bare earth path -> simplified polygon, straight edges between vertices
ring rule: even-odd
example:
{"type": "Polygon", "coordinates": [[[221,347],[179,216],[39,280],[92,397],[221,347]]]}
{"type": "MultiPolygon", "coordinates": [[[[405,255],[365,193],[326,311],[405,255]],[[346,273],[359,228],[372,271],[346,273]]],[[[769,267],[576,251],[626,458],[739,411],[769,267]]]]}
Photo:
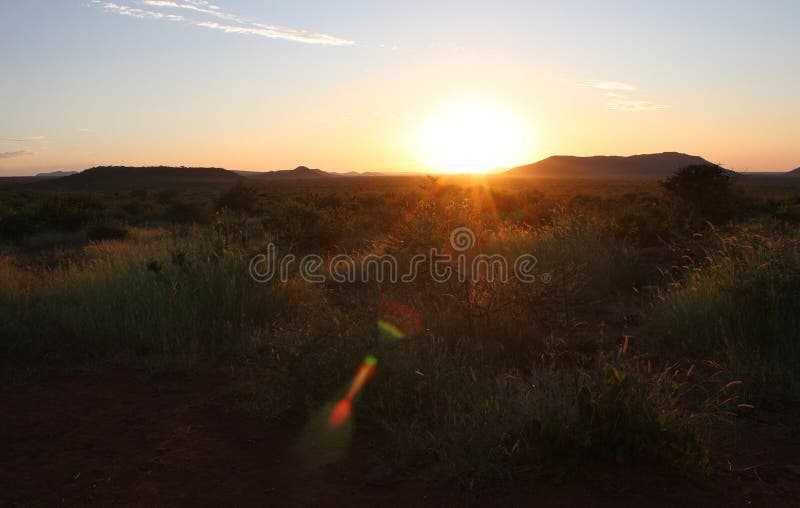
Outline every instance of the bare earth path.
{"type": "Polygon", "coordinates": [[[152,376],[127,368],[108,372],[52,379],[0,390],[0,507],[27,506],[461,506],[800,506],[800,439],[797,427],[774,415],[749,421],[736,440],[722,444],[716,461],[718,470],[709,477],[687,478],[650,468],[614,466],[558,485],[521,478],[509,490],[468,496],[454,488],[426,481],[424,472],[404,472],[386,482],[366,440],[359,437],[349,455],[338,464],[312,470],[302,467],[295,452],[298,426],[274,426],[239,409],[231,394],[231,380],[222,375],[152,376]]]}

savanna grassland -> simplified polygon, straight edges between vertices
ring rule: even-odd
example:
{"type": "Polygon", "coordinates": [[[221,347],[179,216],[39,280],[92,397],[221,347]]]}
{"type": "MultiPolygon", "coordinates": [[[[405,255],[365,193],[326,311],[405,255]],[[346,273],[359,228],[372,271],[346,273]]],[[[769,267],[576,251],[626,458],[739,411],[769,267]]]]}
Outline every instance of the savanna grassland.
{"type": "Polygon", "coordinates": [[[0,190],[0,351],[6,436],[1,463],[7,473],[0,504],[48,505],[60,498],[73,505],[218,503],[275,505],[344,504],[343,495],[380,505],[388,493],[411,505],[477,502],[596,504],[800,505],[800,439],[797,433],[800,368],[800,178],[684,174],[663,182],[482,177],[363,177],[259,182],[245,179],[233,186],[78,193],[11,185],[0,190]],[[358,265],[372,254],[390,254],[403,263],[433,247],[447,253],[452,229],[465,226],[475,233],[476,245],[466,254],[534,255],[536,282],[415,278],[413,282],[370,281],[309,283],[293,272],[286,281],[255,282],[249,271],[250,260],[274,243],[280,254],[316,254],[326,261],[345,253],[358,265]],[[334,428],[324,424],[367,357],[376,360],[344,423],[334,428]],[[57,482],[49,497],[37,498],[31,485],[44,478],[57,482]],[[23,439],[57,440],[36,454],[26,454],[23,439]],[[202,492],[216,481],[231,499],[202,492]],[[113,412],[94,429],[87,414],[113,412]],[[121,448],[105,443],[107,436],[118,436],[121,448]],[[51,422],[37,432],[34,419],[51,422]],[[160,459],[142,455],[149,445],[160,459]],[[124,421],[143,417],[131,430],[124,421]]]}

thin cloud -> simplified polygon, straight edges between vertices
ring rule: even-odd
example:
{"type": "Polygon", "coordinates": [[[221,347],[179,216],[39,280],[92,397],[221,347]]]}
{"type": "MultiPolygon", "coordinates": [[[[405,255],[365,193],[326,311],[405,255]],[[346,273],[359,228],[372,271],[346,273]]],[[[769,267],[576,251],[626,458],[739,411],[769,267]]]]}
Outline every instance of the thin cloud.
{"type": "Polygon", "coordinates": [[[48,138],[45,136],[28,136],[30,137],[10,138],[0,138],[0,141],[8,142],[37,143],[43,143],[48,141],[48,138]]]}
{"type": "Polygon", "coordinates": [[[5,152],[0,152],[0,159],[7,159],[25,156],[29,155],[33,155],[33,152],[29,150],[17,150],[19,151],[5,152]]]}
{"type": "Polygon", "coordinates": [[[173,21],[182,21],[185,19],[183,16],[136,8],[125,5],[117,4],[110,2],[102,2],[95,0],[93,3],[101,5],[106,11],[115,13],[140,19],[161,19],[173,21]]]}
{"type": "Polygon", "coordinates": [[[631,91],[636,89],[633,85],[626,83],[618,81],[598,80],[591,80],[578,84],[578,86],[593,88],[601,90],[618,90],[631,91]]]}
{"type": "Polygon", "coordinates": [[[202,2],[187,0],[180,2],[165,0],[142,0],[142,3],[151,7],[177,9],[189,10],[211,16],[228,21],[233,21],[239,23],[248,23],[249,21],[244,17],[222,11],[220,7],[206,2],[202,2]]]}
{"type": "Polygon", "coordinates": [[[137,4],[148,8],[133,7],[132,0],[127,0],[123,3],[115,3],[98,0],[91,0],[92,5],[100,6],[106,11],[141,19],[159,19],[183,22],[199,27],[221,31],[225,33],[249,35],[304,43],[337,46],[354,45],[353,41],[327,34],[311,32],[303,30],[266,24],[232,13],[224,11],[221,7],[204,0],[139,0],[137,4]],[[186,15],[174,14],[173,11],[183,11],[186,15]]]}
{"type": "Polygon", "coordinates": [[[246,26],[226,25],[211,21],[195,22],[195,26],[219,30],[228,33],[254,35],[270,38],[281,39],[305,43],[335,45],[349,45],[354,43],[351,41],[345,41],[336,37],[324,34],[314,33],[288,28],[254,23],[250,26],[246,26]]]}
{"type": "Polygon", "coordinates": [[[601,104],[608,109],[623,112],[658,111],[668,108],[669,106],[648,101],[629,97],[628,95],[620,92],[628,92],[635,91],[636,87],[631,84],[619,81],[601,80],[591,80],[577,84],[580,86],[590,88],[600,91],[605,99],[601,104]]]}
{"type": "Polygon", "coordinates": [[[646,101],[629,100],[622,98],[617,98],[612,100],[608,100],[603,103],[606,108],[624,112],[649,111],[656,111],[668,108],[669,106],[646,101]]]}

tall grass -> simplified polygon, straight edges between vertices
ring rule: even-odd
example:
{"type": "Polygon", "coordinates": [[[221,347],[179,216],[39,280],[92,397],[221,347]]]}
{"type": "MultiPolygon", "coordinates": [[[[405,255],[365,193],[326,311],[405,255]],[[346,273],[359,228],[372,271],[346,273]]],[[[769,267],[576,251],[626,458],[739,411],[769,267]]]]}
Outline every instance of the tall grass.
{"type": "Polygon", "coordinates": [[[645,329],[646,334],[659,345],[664,353],[717,359],[725,362],[731,372],[745,379],[753,395],[800,399],[800,372],[797,368],[800,357],[800,241],[797,232],[777,234],[759,227],[741,229],[732,234],[719,235],[716,247],[710,249],[705,262],[687,266],[688,275],[677,289],[665,295],[652,312],[645,329]]]}
{"type": "Polygon", "coordinates": [[[83,249],[82,256],[54,268],[20,266],[11,258],[3,258],[0,288],[2,351],[6,357],[51,357],[92,358],[120,352],[139,354],[162,354],[190,358],[202,353],[230,351],[240,346],[256,331],[267,328],[301,296],[304,289],[301,285],[261,286],[252,283],[247,271],[248,259],[244,250],[222,246],[212,235],[200,235],[195,231],[180,239],[165,232],[156,236],[151,235],[128,242],[110,241],[90,244],[83,249]]]}
{"type": "Polygon", "coordinates": [[[539,272],[552,275],[548,283],[490,282],[437,284],[424,279],[414,284],[366,284],[343,287],[332,285],[317,293],[303,310],[308,318],[300,326],[288,327],[271,336],[263,359],[266,369],[262,409],[275,417],[314,411],[332,399],[336,387],[345,386],[365,354],[375,355],[379,362],[376,375],[356,410],[359,421],[381,430],[390,444],[381,450],[396,467],[424,464],[470,488],[510,480],[522,471],[552,472],[567,463],[596,459],[628,461],[647,456],[701,470],[707,466],[706,448],[682,404],[685,385],[673,378],[673,369],[647,370],[642,364],[619,353],[607,355],[600,350],[563,356],[564,337],[594,298],[628,289],[636,275],[636,255],[628,246],[604,234],[600,223],[573,213],[557,212],[554,223],[534,227],[506,225],[492,230],[473,215],[439,220],[454,209],[441,210],[432,205],[421,209],[428,219],[412,220],[388,242],[390,252],[403,256],[412,244],[415,249],[447,242],[446,224],[470,225],[479,239],[481,251],[513,256],[533,252],[540,260],[539,272]],[[376,327],[381,300],[400,301],[418,313],[423,329],[402,339],[385,338],[376,327]]]}
{"type": "MultiPolygon", "coordinates": [[[[389,445],[380,449],[397,464],[425,464],[470,487],[511,479],[523,470],[547,471],[585,460],[632,460],[646,455],[700,470],[706,466],[706,450],[684,405],[684,383],[676,381],[675,368],[648,368],[623,350],[606,351],[598,340],[578,349],[569,339],[577,324],[593,318],[597,301],[626,295],[640,276],[637,254],[623,234],[612,235],[602,215],[537,204],[530,209],[519,196],[434,186],[405,204],[394,195],[391,221],[381,227],[359,202],[317,198],[299,201],[260,220],[221,212],[214,227],[143,231],[133,229],[124,241],[110,240],[93,243],[55,267],[27,266],[21,256],[0,259],[0,354],[7,358],[91,358],[123,353],[190,360],[205,354],[222,355],[245,348],[263,381],[260,409],[273,418],[302,417],[331,401],[337,387],[345,386],[366,354],[378,357],[378,371],[356,408],[357,418],[379,431],[389,445]],[[521,254],[532,254],[538,258],[536,283],[490,280],[435,282],[424,274],[412,284],[368,283],[312,285],[293,279],[288,283],[256,284],[248,275],[248,265],[258,232],[299,250],[328,256],[351,244],[357,262],[371,252],[394,254],[402,260],[432,247],[447,248],[453,227],[470,226],[479,242],[467,255],[500,253],[511,261],[521,254]],[[377,327],[383,301],[398,302],[415,314],[421,325],[401,339],[387,337],[377,327]]],[[[680,309],[683,292],[668,296],[680,309]]]]}

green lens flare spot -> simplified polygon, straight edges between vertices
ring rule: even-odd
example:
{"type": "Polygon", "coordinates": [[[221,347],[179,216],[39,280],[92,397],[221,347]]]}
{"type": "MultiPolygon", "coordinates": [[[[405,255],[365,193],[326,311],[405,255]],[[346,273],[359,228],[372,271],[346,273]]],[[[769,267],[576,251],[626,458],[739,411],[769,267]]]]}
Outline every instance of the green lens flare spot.
{"type": "Polygon", "coordinates": [[[401,339],[405,337],[405,334],[395,325],[387,321],[383,320],[379,320],[377,324],[378,328],[383,332],[393,338],[397,339],[401,339]]]}

